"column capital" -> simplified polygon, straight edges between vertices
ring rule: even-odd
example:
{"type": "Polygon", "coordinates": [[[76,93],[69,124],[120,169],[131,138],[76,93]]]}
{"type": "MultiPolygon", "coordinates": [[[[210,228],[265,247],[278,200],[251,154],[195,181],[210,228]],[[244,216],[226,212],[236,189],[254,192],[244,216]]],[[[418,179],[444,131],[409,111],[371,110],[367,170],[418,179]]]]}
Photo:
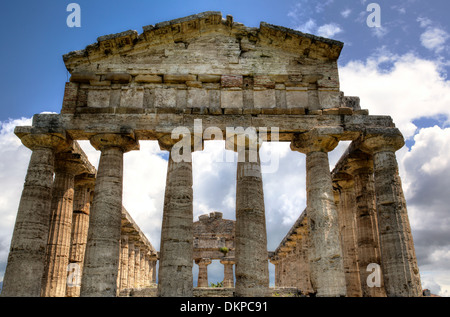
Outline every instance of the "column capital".
{"type": "Polygon", "coordinates": [[[75,186],[83,186],[94,187],[95,185],[96,176],[95,174],[87,173],[82,173],[75,176],[75,186]]]}
{"type": "Polygon", "coordinates": [[[158,139],[158,143],[159,145],[161,150],[170,151],[171,151],[174,145],[180,142],[185,142],[187,143],[181,145],[189,148],[190,146],[191,153],[198,150],[202,151],[204,148],[204,142],[202,138],[194,134],[190,134],[189,136],[185,134],[181,138],[177,138],[173,139],[171,134],[165,134],[158,139]]]}
{"type": "Polygon", "coordinates": [[[60,152],[70,148],[73,141],[67,139],[62,136],[48,133],[28,133],[26,134],[17,134],[21,140],[22,144],[28,148],[32,150],[39,148],[50,148],[56,152],[60,152]]]}
{"type": "Polygon", "coordinates": [[[202,266],[200,265],[206,266],[212,263],[212,260],[209,258],[197,258],[199,259],[195,259],[195,263],[200,266],[202,266]]]}
{"type": "Polygon", "coordinates": [[[383,129],[376,128],[372,129],[366,129],[365,133],[360,143],[360,149],[365,152],[373,155],[374,154],[379,152],[388,151],[395,152],[403,147],[405,143],[403,136],[400,131],[396,128],[385,128],[383,129]]]}
{"type": "Polygon", "coordinates": [[[56,155],[55,160],[55,172],[66,172],[71,174],[76,175],[80,174],[86,171],[86,167],[80,159],[80,155],[75,153],[65,152],[61,152],[56,155]]]}
{"type": "Polygon", "coordinates": [[[107,148],[116,147],[121,149],[124,153],[130,151],[135,150],[139,150],[139,142],[132,135],[128,134],[114,134],[97,134],[91,137],[89,141],[94,148],[100,151],[107,148]]]}
{"type": "Polygon", "coordinates": [[[220,263],[225,265],[226,264],[231,264],[231,265],[235,264],[235,259],[233,258],[222,258],[220,261],[220,263]]]}
{"type": "Polygon", "coordinates": [[[336,127],[337,128],[316,128],[307,132],[303,133],[297,133],[293,135],[291,143],[291,150],[300,152],[306,154],[313,152],[330,152],[338,145],[339,141],[339,137],[342,133],[344,129],[336,127]]]}

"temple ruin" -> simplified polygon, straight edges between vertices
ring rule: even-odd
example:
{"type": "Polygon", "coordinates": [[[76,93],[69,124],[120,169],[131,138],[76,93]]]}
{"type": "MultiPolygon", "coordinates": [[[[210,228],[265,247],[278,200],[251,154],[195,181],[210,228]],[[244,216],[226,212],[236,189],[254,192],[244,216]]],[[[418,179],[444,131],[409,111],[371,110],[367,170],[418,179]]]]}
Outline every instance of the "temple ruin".
{"type": "Polygon", "coordinates": [[[294,287],[306,296],[422,296],[421,282],[395,152],[404,146],[404,139],[390,116],[370,115],[368,109],[361,109],[359,98],[346,96],[340,91],[337,61],[344,43],[261,22],[259,28],[247,27],[218,12],[203,13],[143,27],[143,32],[129,31],[99,37],[96,43],[62,56],[71,77],[66,85],[60,114],[35,114],[31,126],[16,126],[15,133],[32,152],[19,206],[1,296],[115,296],[127,290],[156,285],[155,266],[159,260],[156,296],[194,296],[192,268],[195,260],[200,266],[199,285],[204,287],[208,261],[218,259],[223,261],[227,287],[234,287],[234,297],[270,296],[268,260],[276,265],[276,287],[294,287]],[[262,142],[289,142],[291,149],[306,155],[307,207],[275,251],[268,253],[263,186],[259,148],[262,142]],[[160,251],[156,251],[122,206],[123,157],[126,152],[139,150],[139,141],[155,140],[169,155],[163,213],[160,251]],[[192,151],[202,151],[204,141],[225,139],[227,149],[238,153],[236,180],[236,220],[227,223],[218,212],[193,221],[192,151]],[[76,140],[88,140],[101,154],[98,170],[91,166],[76,140]],[[341,141],[351,141],[350,146],[332,172],[329,167],[328,155],[341,141]],[[81,280],[73,286],[67,281],[73,269],[81,273],[81,280]],[[371,267],[379,268],[378,280],[373,283],[371,267]],[[207,225],[215,221],[223,224],[215,232],[207,225]],[[233,263],[235,284],[231,280],[233,263]]]}

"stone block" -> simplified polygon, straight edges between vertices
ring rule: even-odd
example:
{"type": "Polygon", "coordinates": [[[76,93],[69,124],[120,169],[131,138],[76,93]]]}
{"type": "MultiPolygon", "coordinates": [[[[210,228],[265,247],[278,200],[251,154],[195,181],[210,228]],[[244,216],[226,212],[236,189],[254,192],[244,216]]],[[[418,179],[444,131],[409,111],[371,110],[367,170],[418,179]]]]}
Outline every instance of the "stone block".
{"type": "Polygon", "coordinates": [[[193,108],[194,107],[208,107],[210,102],[210,97],[208,91],[209,90],[199,89],[190,89],[188,90],[187,91],[187,107],[193,108]]]}
{"type": "Polygon", "coordinates": [[[275,83],[269,75],[255,75],[254,78],[254,86],[257,87],[262,87],[270,89],[274,89],[275,87],[275,83]]]}
{"type": "Polygon", "coordinates": [[[322,109],[322,114],[325,115],[337,115],[341,114],[339,112],[339,108],[330,108],[326,109],[322,109]]]}
{"type": "Polygon", "coordinates": [[[341,99],[340,92],[335,90],[329,90],[319,89],[318,92],[319,99],[319,103],[321,108],[336,108],[340,107],[341,103],[341,99]]]}
{"type": "Polygon", "coordinates": [[[154,101],[154,107],[157,108],[172,107],[176,107],[177,105],[177,89],[173,88],[155,88],[154,93],[155,94],[154,101]]]}
{"type": "Polygon", "coordinates": [[[351,115],[353,114],[353,110],[352,108],[344,107],[340,107],[339,110],[339,114],[342,115],[351,115]]]}
{"type": "Polygon", "coordinates": [[[186,86],[189,87],[198,88],[202,88],[202,82],[200,81],[186,81],[186,86]]]}
{"type": "Polygon", "coordinates": [[[118,83],[128,83],[131,81],[132,77],[129,73],[117,72],[109,72],[111,73],[107,73],[104,77],[104,80],[113,82],[118,83]]]}
{"type": "Polygon", "coordinates": [[[221,86],[224,88],[239,87],[240,89],[243,85],[243,76],[241,75],[222,75],[221,78],[221,86]]]}
{"type": "Polygon", "coordinates": [[[254,104],[254,108],[272,108],[276,107],[275,89],[266,89],[264,90],[255,90],[254,93],[254,101],[253,99],[254,104]]]}
{"type": "Polygon", "coordinates": [[[233,90],[222,90],[221,93],[221,108],[237,108],[242,109],[243,107],[243,95],[242,90],[235,91],[233,90]]]}
{"type": "Polygon", "coordinates": [[[90,107],[109,107],[110,97],[110,89],[89,89],[88,93],[87,94],[87,106],[90,107]]]}
{"type": "Polygon", "coordinates": [[[120,107],[137,108],[143,108],[144,94],[144,89],[141,87],[135,87],[131,88],[122,88],[121,92],[120,103],[120,107]]]}
{"type": "Polygon", "coordinates": [[[221,81],[221,75],[217,75],[203,74],[199,74],[198,77],[198,81],[205,83],[220,83],[221,81]]]}
{"type": "Polygon", "coordinates": [[[239,108],[225,108],[224,110],[224,114],[229,115],[237,115],[242,114],[242,112],[243,110],[239,108]]]}
{"type": "Polygon", "coordinates": [[[162,77],[157,75],[137,75],[135,78],[135,82],[140,83],[162,83],[162,77]]]}
{"type": "Polygon", "coordinates": [[[196,75],[186,74],[164,74],[164,82],[167,83],[181,83],[189,81],[195,81],[197,80],[197,76],[196,75]]]}
{"type": "Polygon", "coordinates": [[[306,88],[300,87],[290,88],[286,87],[286,104],[287,108],[291,108],[302,107],[306,108],[308,105],[308,92],[306,88]]]}

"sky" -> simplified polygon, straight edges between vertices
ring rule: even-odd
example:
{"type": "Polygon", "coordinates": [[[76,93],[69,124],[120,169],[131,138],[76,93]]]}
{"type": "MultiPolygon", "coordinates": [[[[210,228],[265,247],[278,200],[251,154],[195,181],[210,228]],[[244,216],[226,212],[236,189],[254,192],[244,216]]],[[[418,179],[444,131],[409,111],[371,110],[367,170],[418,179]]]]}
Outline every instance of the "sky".
{"type": "MultiPolygon", "coordinates": [[[[450,85],[449,78],[450,28],[448,16],[450,2],[443,0],[420,1],[416,0],[383,1],[343,0],[214,1],[142,1],[137,0],[117,1],[98,0],[94,1],[24,1],[19,0],[4,2],[0,14],[0,33],[3,43],[0,53],[0,68],[5,76],[0,76],[0,260],[0,281],[2,281],[21,192],[31,151],[23,146],[13,132],[15,125],[31,125],[31,117],[39,112],[60,112],[67,74],[61,55],[93,44],[99,36],[130,30],[143,31],[141,27],[206,11],[221,11],[223,16],[232,15],[234,20],[250,27],[258,27],[261,21],[345,42],[338,64],[341,89],[347,96],[360,96],[362,109],[369,109],[370,114],[390,115],[405,137],[406,144],[397,154],[423,287],[441,296],[450,296],[450,85]],[[74,2],[80,6],[81,27],[69,27],[67,6],[74,2]],[[376,10],[366,10],[376,4],[376,10]]],[[[123,204],[155,247],[159,251],[162,211],[167,162],[167,157],[153,141],[141,142],[141,151],[125,153],[123,204]]],[[[273,171],[263,166],[263,175],[268,243],[268,250],[274,250],[306,206],[305,175],[305,155],[290,150],[288,143],[262,145],[261,156],[276,152],[279,158],[278,170],[273,171]]],[[[194,221],[199,215],[217,211],[222,212],[225,219],[235,219],[235,192],[236,162],[218,162],[227,155],[222,142],[205,142],[205,151],[193,153],[194,205],[194,221]]],[[[223,280],[223,269],[218,261],[214,261],[209,267],[209,283],[223,280]]],[[[343,142],[329,154],[331,170],[349,143],[343,142]]],[[[82,145],[94,165],[98,164],[99,154],[85,140],[82,145]]],[[[273,284],[274,268],[270,263],[270,277],[273,284]]],[[[194,280],[198,271],[194,265],[194,280]]]]}

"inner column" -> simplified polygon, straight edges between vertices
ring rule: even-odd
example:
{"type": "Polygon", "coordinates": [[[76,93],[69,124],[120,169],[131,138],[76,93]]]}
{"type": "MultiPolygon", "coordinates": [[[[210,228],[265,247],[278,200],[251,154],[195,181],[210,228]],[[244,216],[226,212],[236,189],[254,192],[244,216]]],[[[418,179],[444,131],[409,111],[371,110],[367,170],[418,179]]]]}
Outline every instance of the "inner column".
{"type": "Polygon", "coordinates": [[[135,140],[128,136],[117,134],[99,134],[90,139],[91,144],[101,152],[93,201],[89,224],[88,235],[80,296],[107,297],[115,297],[117,288],[117,278],[119,266],[121,229],[122,201],[123,175],[123,156],[125,152],[139,149],[139,144],[135,140]]]}
{"type": "Polygon", "coordinates": [[[235,289],[236,296],[241,297],[263,297],[267,295],[269,283],[267,241],[264,198],[262,178],[259,154],[259,149],[250,149],[247,145],[244,150],[238,150],[236,194],[235,253],[235,274],[236,278],[235,289]],[[256,153],[256,159],[251,159],[256,153]]]}
{"type": "MultiPolygon", "coordinates": [[[[192,271],[193,265],[193,198],[192,157],[192,153],[183,153],[185,159],[181,159],[172,149],[174,145],[174,140],[162,137],[159,141],[160,146],[162,150],[168,150],[169,154],[162,222],[160,252],[160,259],[158,275],[158,296],[163,297],[180,297],[178,296],[193,297],[193,275],[192,271]]],[[[182,151],[188,151],[193,149],[183,147],[182,151]]]]}
{"type": "Polygon", "coordinates": [[[343,265],[342,251],[339,236],[339,227],[332,185],[331,175],[329,166],[328,153],[336,147],[339,141],[334,135],[338,135],[340,131],[334,131],[334,129],[315,129],[306,133],[295,135],[291,144],[291,149],[306,154],[306,178],[307,200],[307,213],[309,236],[309,257],[312,286],[318,296],[325,297],[346,296],[346,284],[343,265]]]}

